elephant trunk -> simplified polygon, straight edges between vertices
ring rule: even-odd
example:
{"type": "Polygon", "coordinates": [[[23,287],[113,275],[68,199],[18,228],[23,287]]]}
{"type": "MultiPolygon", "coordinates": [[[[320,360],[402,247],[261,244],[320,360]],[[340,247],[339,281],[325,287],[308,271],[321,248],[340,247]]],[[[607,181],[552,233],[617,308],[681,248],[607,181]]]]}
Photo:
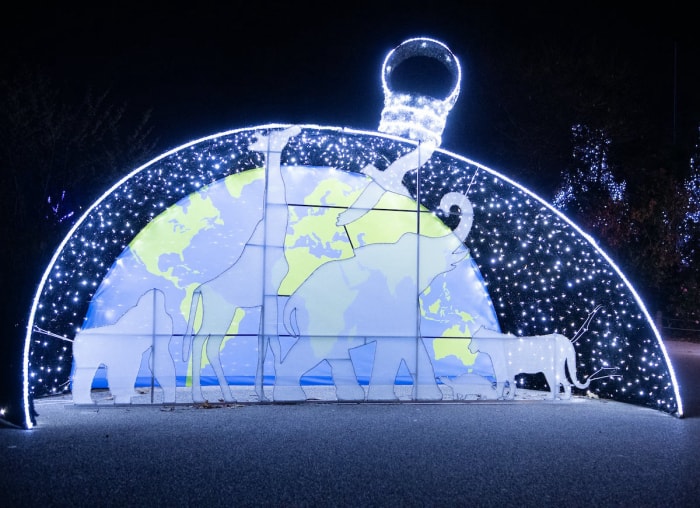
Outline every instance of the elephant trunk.
{"type": "Polygon", "coordinates": [[[460,222],[453,232],[464,243],[471,229],[473,222],[473,207],[466,195],[456,192],[450,192],[443,196],[440,203],[440,209],[447,214],[453,215],[452,207],[459,207],[460,222]]]}

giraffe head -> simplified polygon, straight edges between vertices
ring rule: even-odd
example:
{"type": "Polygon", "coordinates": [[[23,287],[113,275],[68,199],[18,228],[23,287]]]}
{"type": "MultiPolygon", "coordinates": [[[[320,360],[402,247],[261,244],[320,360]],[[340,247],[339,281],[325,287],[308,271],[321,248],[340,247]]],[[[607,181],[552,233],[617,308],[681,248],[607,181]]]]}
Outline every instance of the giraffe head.
{"type": "Polygon", "coordinates": [[[247,148],[252,151],[271,152],[281,152],[284,147],[292,137],[297,135],[302,131],[301,127],[295,125],[282,130],[271,130],[268,134],[258,133],[252,138],[247,148]]]}

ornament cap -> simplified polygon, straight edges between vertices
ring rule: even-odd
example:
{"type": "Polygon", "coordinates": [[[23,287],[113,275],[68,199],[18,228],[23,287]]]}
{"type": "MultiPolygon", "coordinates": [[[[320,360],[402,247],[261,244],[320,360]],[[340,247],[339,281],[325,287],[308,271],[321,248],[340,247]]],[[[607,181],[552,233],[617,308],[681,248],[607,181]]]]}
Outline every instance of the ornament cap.
{"type": "Polygon", "coordinates": [[[382,84],[385,100],[378,131],[407,138],[421,142],[430,141],[440,147],[442,134],[446,124],[446,120],[459,95],[461,78],[461,68],[458,59],[446,45],[434,39],[422,37],[407,40],[392,50],[385,58],[382,69],[382,84]],[[454,82],[452,89],[445,98],[437,98],[426,95],[394,91],[391,86],[391,74],[403,61],[418,56],[429,57],[437,60],[443,64],[451,74],[454,82]]]}

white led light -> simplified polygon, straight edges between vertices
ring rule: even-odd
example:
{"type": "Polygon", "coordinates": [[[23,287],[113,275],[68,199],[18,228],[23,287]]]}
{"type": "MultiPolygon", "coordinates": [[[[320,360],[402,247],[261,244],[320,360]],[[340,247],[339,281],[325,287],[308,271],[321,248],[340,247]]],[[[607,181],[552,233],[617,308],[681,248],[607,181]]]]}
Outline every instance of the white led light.
{"type": "MultiPolygon", "coordinates": [[[[601,382],[603,394],[612,397],[628,392],[649,405],[664,405],[682,415],[683,409],[674,373],[661,337],[638,294],[611,259],[597,246],[594,240],[548,203],[505,176],[465,158],[439,149],[446,118],[459,94],[461,74],[458,60],[444,44],[431,39],[417,38],[406,41],[387,55],[381,77],[386,101],[377,133],[344,128],[302,125],[284,164],[324,170],[328,175],[355,172],[368,178],[371,198],[390,193],[415,200],[435,217],[441,197],[458,190],[474,213],[463,214],[474,227],[468,241],[472,259],[485,274],[482,286],[470,289],[472,295],[493,299],[502,324],[524,335],[578,330],[580,317],[597,311],[600,299],[606,306],[591,335],[577,336],[578,362],[593,370],[601,365],[625,374],[619,383],[601,382]],[[389,77],[401,62],[413,56],[427,56],[438,60],[447,67],[456,83],[445,99],[395,92],[389,77]],[[633,377],[661,366],[658,377],[668,383],[662,389],[649,384],[649,377],[633,377]],[[650,347],[641,359],[631,345],[637,339],[650,347]],[[667,389],[676,407],[653,392],[667,389]],[[391,162],[384,170],[380,162],[391,162]]],[[[284,124],[271,124],[219,133],[176,148],[130,173],[104,194],[79,218],[54,254],[42,278],[30,312],[23,358],[25,421],[31,429],[30,386],[54,393],[66,390],[67,381],[56,373],[69,375],[65,343],[72,343],[95,287],[110,289],[118,283],[106,277],[116,252],[125,248],[151,219],[193,192],[237,173],[261,167],[261,158],[240,151],[250,141],[250,133],[289,127],[284,124]],[[54,376],[38,378],[36,370],[54,376]],[[61,355],[54,359],[60,345],[61,355]]],[[[106,323],[121,311],[115,305],[102,312],[106,323]]],[[[128,269],[119,257],[115,265],[118,270],[128,269]]],[[[451,207],[440,209],[440,216],[449,216],[451,207]]]]}
{"type": "Polygon", "coordinates": [[[448,47],[439,41],[428,38],[413,38],[404,42],[389,53],[385,59],[382,72],[382,84],[385,100],[378,131],[418,141],[429,141],[440,147],[447,116],[453,107],[459,95],[461,78],[461,68],[458,60],[448,47]],[[416,56],[423,56],[436,59],[448,69],[454,81],[454,85],[447,97],[441,99],[423,95],[397,92],[391,88],[391,74],[403,61],[416,56]]]}

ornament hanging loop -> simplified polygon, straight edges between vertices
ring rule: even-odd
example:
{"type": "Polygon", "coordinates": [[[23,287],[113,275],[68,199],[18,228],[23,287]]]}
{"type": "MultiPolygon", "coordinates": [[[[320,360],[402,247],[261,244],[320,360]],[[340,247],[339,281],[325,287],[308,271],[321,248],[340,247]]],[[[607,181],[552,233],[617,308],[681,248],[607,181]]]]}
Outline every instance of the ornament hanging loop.
{"type": "Polygon", "coordinates": [[[436,40],[428,38],[414,38],[405,41],[389,53],[385,59],[382,70],[382,83],[384,95],[384,106],[378,131],[407,138],[421,142],[431,142],[440,147],[440,145],[448,114],[456,102],[460,91],[461,69],[458,59],[447,46],[436,40]],[[416,56],[428,57],[438,60],[448,69],[454,82],[453,88],[446,97],[441,99],[425,95],[402,92],[392,90],[390,77],[392,73],[403,61],[416,56]]]}

